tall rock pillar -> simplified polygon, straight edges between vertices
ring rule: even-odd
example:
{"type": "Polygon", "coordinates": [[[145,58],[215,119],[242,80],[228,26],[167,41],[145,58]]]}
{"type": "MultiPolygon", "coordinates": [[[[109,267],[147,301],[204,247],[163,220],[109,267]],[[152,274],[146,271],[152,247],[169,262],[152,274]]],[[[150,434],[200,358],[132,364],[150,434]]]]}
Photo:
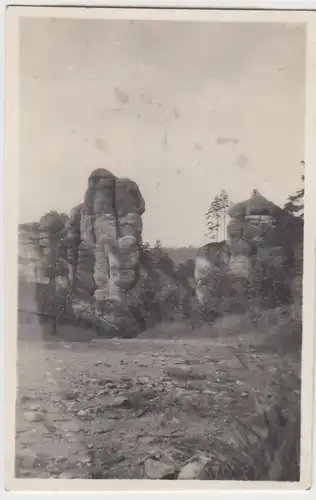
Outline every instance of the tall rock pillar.
{"type": "Polygon", "coordinates": [[[110,172],[104,169],[99,169],[92,172],[90,176],[84,202],[73,209],[68,225],[68,257],[75,295],[86,303],[90,302],[97,316],[108,321],[104,323],[105,327],[110,324],[115,326],[119,317],[129,317],[128,294],[137,281],[139,266],[139,256],[142,232],[142,215],[145,209],[144,200],[136,183],[128,179],[118,179],[110,172]]]}

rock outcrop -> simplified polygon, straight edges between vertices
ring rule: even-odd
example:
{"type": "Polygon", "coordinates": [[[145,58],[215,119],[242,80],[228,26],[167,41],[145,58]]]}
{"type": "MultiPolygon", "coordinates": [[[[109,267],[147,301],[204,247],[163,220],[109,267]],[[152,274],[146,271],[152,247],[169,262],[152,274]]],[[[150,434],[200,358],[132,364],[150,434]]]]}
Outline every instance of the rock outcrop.
{"type": "Polygon", "coordinates": [[[196,295],[199,303],[203,306],[207,306],[211,295],[215,297],[216,295],[214,288],[223,278],[228,272],[230,261],[230,251],[226,242],[222,242],[218,243],[210,243],[203,246],[198,250],[195,262],[194,276],[196,281],[196,295]]]}
{"type": "Polygon", "coordinates": [[[40,256],[39,234],[37,225],[24,224],[19,227],[18,240],[18,265],[19,279],[26,282],[35,283],[43,280],[40,266],[41,254],[40,256]]]}
{"type": "Polygon", "coordinates": [[[83,303],[88,304],[94,308],[97,315],[119,330],[128,328],[130,316],[128,304],[129,292],[137,282],[139,271],[139,263],[140,247],[142,239],[142,216],[145,210],[145,202],[137,185],[133,180],[116,178],[112,173],[104,169],[93,170],[89,178],[88,186],[83,203],[75,207],[71,212],[66,231],[66,237],[68,249],[69,274],[75,298],[83,303]]]}
{"type": "MultiPolygon", "coordinates": [[[[277,303],[287,301],[291,293],[290,281],[294,278],[296,264],[295,249],[298,242],[303,240],[303,230],[302,221],[263,197],[255,190],[250,199],[232,206],[228,211],[229,221],[227,228],[227,242],[211,243],[200,248],[198,252],[195,264],[196,293],[199,303],[204,306],[211,305],[215,281],[219,279],[226,287],[222,294],[227,294],[227,290],[233,288],[241,300],[245,301],[251,297],[259,297],[277,303]]],[[[220,293],[217,286],[216,293],[220,293]]]]}
{"type": "Polygon", "coordinates": [[[58,287],[62,281],[68,282],[66,265],[62,266],[59,257],[59,243],[61,226],[56,232],[56,219],[48,214],[40,219],[40,223],[24,224],[19,225],[18,240],[18,246],[19,278],[21,281],[35,284],[47,284],[54,280],[58,287]]]}

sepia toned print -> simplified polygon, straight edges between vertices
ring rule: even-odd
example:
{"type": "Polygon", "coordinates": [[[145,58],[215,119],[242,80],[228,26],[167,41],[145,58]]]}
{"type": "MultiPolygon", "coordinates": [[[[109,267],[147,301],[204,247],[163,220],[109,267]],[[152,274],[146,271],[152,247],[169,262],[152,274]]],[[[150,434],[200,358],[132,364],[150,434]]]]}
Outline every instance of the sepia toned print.
{"type": "Polygon", "coordinates": [[[11,64],[15,65],[16,115],[10,106],[8,161],[14,162],[18,189],[16,193],[16,273],[18,285],[11,308],[17,319],[16,361],[13,343],[10,351],[17,368],[12,402],[15,406],[14,449],[7,458],[12,471],[11,483],[26,489],[49,488],[70,489],[77,480],[88,485],[94,479],[112,481],[132,479],[154,488],[168,480],[165,488],[234,485],[236,480],[257,487],[272,486],[309,487],[312,407],[306,406],[311,385],[303,373],[312,373],[313,319],[306,311],[306,289],[313,301],[314,237],[312,159],[307,103],[313,113],[309,46],[313,32],[307,15],[260,13],[212,13],[181,14],[153,11],[146,15],[137,10],[114,9],[82,14],[82,9],[33,8],[11,18],[16,45],[11,40],[11,64]],[[311,274],[306,278],[306,258],[311,274]]]}

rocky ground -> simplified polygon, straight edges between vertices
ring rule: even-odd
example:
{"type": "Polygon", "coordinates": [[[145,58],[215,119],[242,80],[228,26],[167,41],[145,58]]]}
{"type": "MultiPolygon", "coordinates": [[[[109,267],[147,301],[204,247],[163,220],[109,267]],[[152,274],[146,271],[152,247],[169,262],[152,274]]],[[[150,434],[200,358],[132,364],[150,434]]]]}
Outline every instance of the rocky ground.
{"type": "MultiPolygon", "coordinates": [[[[192,337],[162,340],[143,338],[128,340],[113,339],[105,340],[94,339],[92,332],[84,332],[78,342],[79,333],[64,326],[63,338],[53,338],[43,333],[35,318],[20,322],[18,346],[18,381],[16,435],[16,477],[49,478],[110,478],[121,479],[142,478],[157,479],[196,478],[243,479],[249,457],[240,455],[245,437],[255,448],[262,437],[263,427],[258,416],[257,399],[262,396],[264,405],[270,405],[278,392],[280,358],[270,352],[261,352],[248,340],[231,337],[211,339],[192,337]],[[238,359],[240,354],[246,359],[251,371],[238,359]]],[[[299,364],[289,357],[288,361],[295,370],[299,370],[299,364]]]]}

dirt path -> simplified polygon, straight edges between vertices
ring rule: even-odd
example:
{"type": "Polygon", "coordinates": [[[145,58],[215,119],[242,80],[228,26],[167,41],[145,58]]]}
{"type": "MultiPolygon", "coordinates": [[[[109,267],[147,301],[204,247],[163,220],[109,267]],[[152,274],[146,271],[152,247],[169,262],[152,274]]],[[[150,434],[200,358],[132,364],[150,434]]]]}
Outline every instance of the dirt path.
{"type": "Polygon", "coordinates": [[[247,358],[252,368],[251,375],[234,357],[236,353],[245,351],[245,346],[237,348],[217,340],[153,340],[145,339],[123,340],[93,340],[83,343],[33,337],[30,333],[34,325],[21,325],[18,350],[17,441],[16,477],[109,478],[138,478],[149,477],[157,472],[150,470],[150,457],[177,472],[196,452],[232,454],[238,447],[236,440],[236,428],[238,418],[253,420],[255,413],[253,394],[264,394],[267,401],[274,396],[278,382],[274,377],[279,359],[268,354],[258,354],[247,348],[247,358]]]}

